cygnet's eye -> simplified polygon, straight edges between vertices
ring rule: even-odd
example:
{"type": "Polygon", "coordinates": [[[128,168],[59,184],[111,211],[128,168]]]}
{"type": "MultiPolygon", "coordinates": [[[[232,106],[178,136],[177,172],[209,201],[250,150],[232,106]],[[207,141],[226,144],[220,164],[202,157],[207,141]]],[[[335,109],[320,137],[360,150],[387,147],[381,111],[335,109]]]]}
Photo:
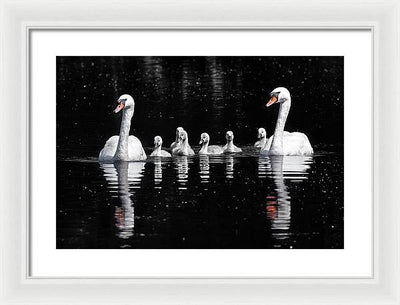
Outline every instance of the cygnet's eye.
{"type": "Polygon", "coordinates": [[[125,104],[125,103],[127,99],[119,99],[118,102],[121,103],[125,104]]]}

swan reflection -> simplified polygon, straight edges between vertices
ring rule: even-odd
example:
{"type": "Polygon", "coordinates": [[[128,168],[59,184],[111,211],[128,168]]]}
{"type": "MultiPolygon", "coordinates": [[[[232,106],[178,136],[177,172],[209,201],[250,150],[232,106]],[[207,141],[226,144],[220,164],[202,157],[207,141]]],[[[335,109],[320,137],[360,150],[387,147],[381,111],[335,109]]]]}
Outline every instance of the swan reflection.
{"type": "Polygon", "coordinates": [[[226,164],[225,175],[227,179],[233,179],[234,177],[234,166],[235,160],[233,156],[231,155],[227,155],[225,160],[226,164]]]}
{"type": "Polygon", "coordinates": [[[175,162],[175,168],[177,172],[177,176],[178,188],[181,189],[187,189],[188,177],[189,168],[188,161],[188,157],[186,156],[177,156],[174,158],[175,162]]]}
{"type": "Polygon", "coordinates": [[[287,180],[292,181],[300,181],[308,178],[307,170],[308,170],[313,160],[312,157],[306,156],[270,156],[266,157],[260,157],[258,164],[258,177],[262,179],[268,177],[272,178],[275,186],[273,194],[268,194],[266,204],[267,218],[271,221],[272,236],[278,240],[283,240],[288,238],[290,234],[291,210],[291,198],[286,183],[287,180]]]}
{"type": "Polygon", "coordinates": [[[119,202],[119,205],[115,207],[115,211],[114,215],[118,232],[117,236],[122,239],[127,239],[134,234],[134,202],[131,197],[134,197],[134,192],[130,190],[133,189],[140,188],[140,184],[142,179],[145,162],[129,162],[122,161],[114,163],[99,164],[103,171],[103,173],[108,185],[107,189],[114,198],[118,198],[119,202]]]}
{"type": "Polygon", "coordinates": [[[155,188],[161,188],[161,186],[158,186],[161,184],[163,176],[162,168],[162,164],[161,157],[155,157],[153,162],[154,164],[154,180],[155,188]]]}
{"type": "Polygon", "coordinates": [[[200,179],[201,183],[207,183],[209,182],[210,174],[210,160],[208,155],[200,155],[199,158],[199,171],[200,179]]]}

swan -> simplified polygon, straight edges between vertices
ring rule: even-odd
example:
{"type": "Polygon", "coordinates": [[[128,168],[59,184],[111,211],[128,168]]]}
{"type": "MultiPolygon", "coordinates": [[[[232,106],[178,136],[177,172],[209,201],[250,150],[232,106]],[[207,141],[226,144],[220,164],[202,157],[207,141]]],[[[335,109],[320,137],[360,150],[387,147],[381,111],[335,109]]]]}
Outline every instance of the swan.
{"type": "Polygon", "coordinates": [[[172,144],[171,142],[170,149],[172,150],[178,146],[179,144],[179,136],[180,132],[184,130],[182,127],[177,127],[176,130],[176,138],[174,142],[172,144]]]}
{"type": "Polygon", "coordinates": [[[193,150],[190,146],[188,140],[188,135],[186,131],[184,130],[182,130],[179,134],[179,141],[177,146],[172,150],[172,154],[177,155],[183,156],[194,155],[194,151],[193,150]]]}
{"type": "Polygon", "coordinates": [[[227,131],[226,133],[226,137],[227,143],[223,148],[224,153],[233,153],[242,152],[242,149],[238,147],[233,144],[234,135],[232,131],[227,131]]]}
{"type": "Polygon", "coordinates": [[[215,145],[210,145],[209,147],[210,138],[208,134],[206,133],[202,133],[200,137],[200,141],[199,144],[203,145],[198,153],[200,155],[214,154],[215,155],[224,153],[222,147],[215,145]]]}
{"type": "Polygon", "coordinates": [[[133,99],[129,94],[124,94],[119,97],[117,106],[114,111],[115,114],[122,110],[122,118],[119,136],[113,136],[108,139],[104,147],[99,154],[99,161],[102,162],[127,161],[140,161],[146,159],[146,154],[139,139],[133,135],[129,136],[129,132],[135,104],[133,99]]]}
{"type": "Polygon", "coordinates": [[[313,149],[307,137],[304,133],[296,132],[284,132],[284,128],[291,105],[291,98],[289,90],[283,87],[278,87],[271,92],[269,101],[266,106],[268,107],[274,104],[280,103],[279,115],[276,124],[274,135],[270,137],[265,146],[261,149],[260,154],[265,155],[313,155],[313,149]]]}
{"type": "Polygon", "coordinates": [[[168,152],[164,150],[162,150],[162,144],[163,142],[161,136],[155,136],[154,138],[154,142],[155,148],[153,152],[152,152],[150,156],[153,157],[171,157],[171,154],[168,152]]]}
{"type": "Polygon", "coordinates": [[[263,148],[265,145],[268,139],[266,136],[267,136],[266,130],[263,128],[259,128],[258,131],[258,137],[259,141],[258,141],[253,145],[258,148],[263,148]]]}

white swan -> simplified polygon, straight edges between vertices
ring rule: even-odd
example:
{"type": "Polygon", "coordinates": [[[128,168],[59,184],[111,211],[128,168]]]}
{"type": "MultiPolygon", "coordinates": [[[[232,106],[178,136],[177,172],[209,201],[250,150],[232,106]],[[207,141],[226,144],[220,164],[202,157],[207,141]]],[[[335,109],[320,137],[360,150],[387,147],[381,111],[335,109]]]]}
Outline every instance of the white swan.
{"type": "Polygon", "coordinates": [[[222,147],[215,145],[209,145],[210,139],[209,135],[206,133],[202,133],[200,137],[200,141],[199,144],[203,145],[198,153],[200,155],[205,155],[212,154],[216,155],[224,153],[222,147]]]}
{"type": "Polygon", "coordinates": [[[170,149],[172,150],[178,146],[179,144],[179,136],[180,132],[184,130],[182,127],[177,127],[176,130],[176,137],[174,142],[172,144],[171,142],[170,149]]]}
{"type": "Polygon", "coordinates": [[[266,136],[267,136],[266,130],[263,128],[259,128],[258,131],[258,138],[259,140],[253,145],[258,148],[263,148],[265,145],[268,139],[266,136]]]}
{"type": "Polygon", "coordinates": [[[99,157],[100,162],[129,161],[138,161],[146,159],[146,155],[140,140],[134,136],[129,136],[129,132],[135,104],[133,98],[127,94],[123,94],[118,100],[118,104],[113,113],[119,113],[122,109],[122,118],[119,136],[113,136],[108,139],[104,147],[100,152],[99,157]]]}
{"type": "Polygon", "coordinates": [[[188,140],[188,135],[186,131],[184,130],[182,130],[179,134],[179,141],[177,146],[172,150],[172,154],[176,155],[185,156],[194,155],[194,151],[193,150],[190,146],[188,140]]]}
{"type": "Polygon", "coordinates": [[[226,137],[227,143],[223,148],[224,153],[233,153],[242,152],[242,149],[238,147],[233,144],[234,135],[232,131],[227,131],[226,133],[226,137]]]}
{"type": "Polygon", "coordinates": [[[275,129],[274,135],[270,137],[265,145],[260,152],[261,155],[313,155],[313,149],[307,137],[304,133],[296,132],[284,132],[284,128],[291,105],[291,97],[288,89],[282,87],[278,87],[271,92],[270,99],[266,106],[268,107],[279,102],[280,106],[279,113],[275,129]]]}
{"type": "Polygon", "coordinates": [[[163,142],[161,136],[155,136],[154,138],[154,142],[155,148],[153,152],[152,152],[150,156],[153,157],[171,157],[171,154],[168,152],[164,150],[162,150],[162,144],[163,142]]]}

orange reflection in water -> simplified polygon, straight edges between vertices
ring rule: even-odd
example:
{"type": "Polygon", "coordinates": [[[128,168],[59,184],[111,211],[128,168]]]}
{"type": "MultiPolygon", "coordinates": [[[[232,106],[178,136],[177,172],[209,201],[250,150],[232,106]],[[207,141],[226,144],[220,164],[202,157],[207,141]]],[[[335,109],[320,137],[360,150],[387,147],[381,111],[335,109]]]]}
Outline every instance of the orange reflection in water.
{"type": "Polygon", "coordinates": [[[267,208],[266,206],[267,214],[267,218],[271,220],[275,219],[277,215],[277,206],[276,208],[277,202],[277,198],[278,197],[269,195],[268,197],[267,195],[267,208]]]}

